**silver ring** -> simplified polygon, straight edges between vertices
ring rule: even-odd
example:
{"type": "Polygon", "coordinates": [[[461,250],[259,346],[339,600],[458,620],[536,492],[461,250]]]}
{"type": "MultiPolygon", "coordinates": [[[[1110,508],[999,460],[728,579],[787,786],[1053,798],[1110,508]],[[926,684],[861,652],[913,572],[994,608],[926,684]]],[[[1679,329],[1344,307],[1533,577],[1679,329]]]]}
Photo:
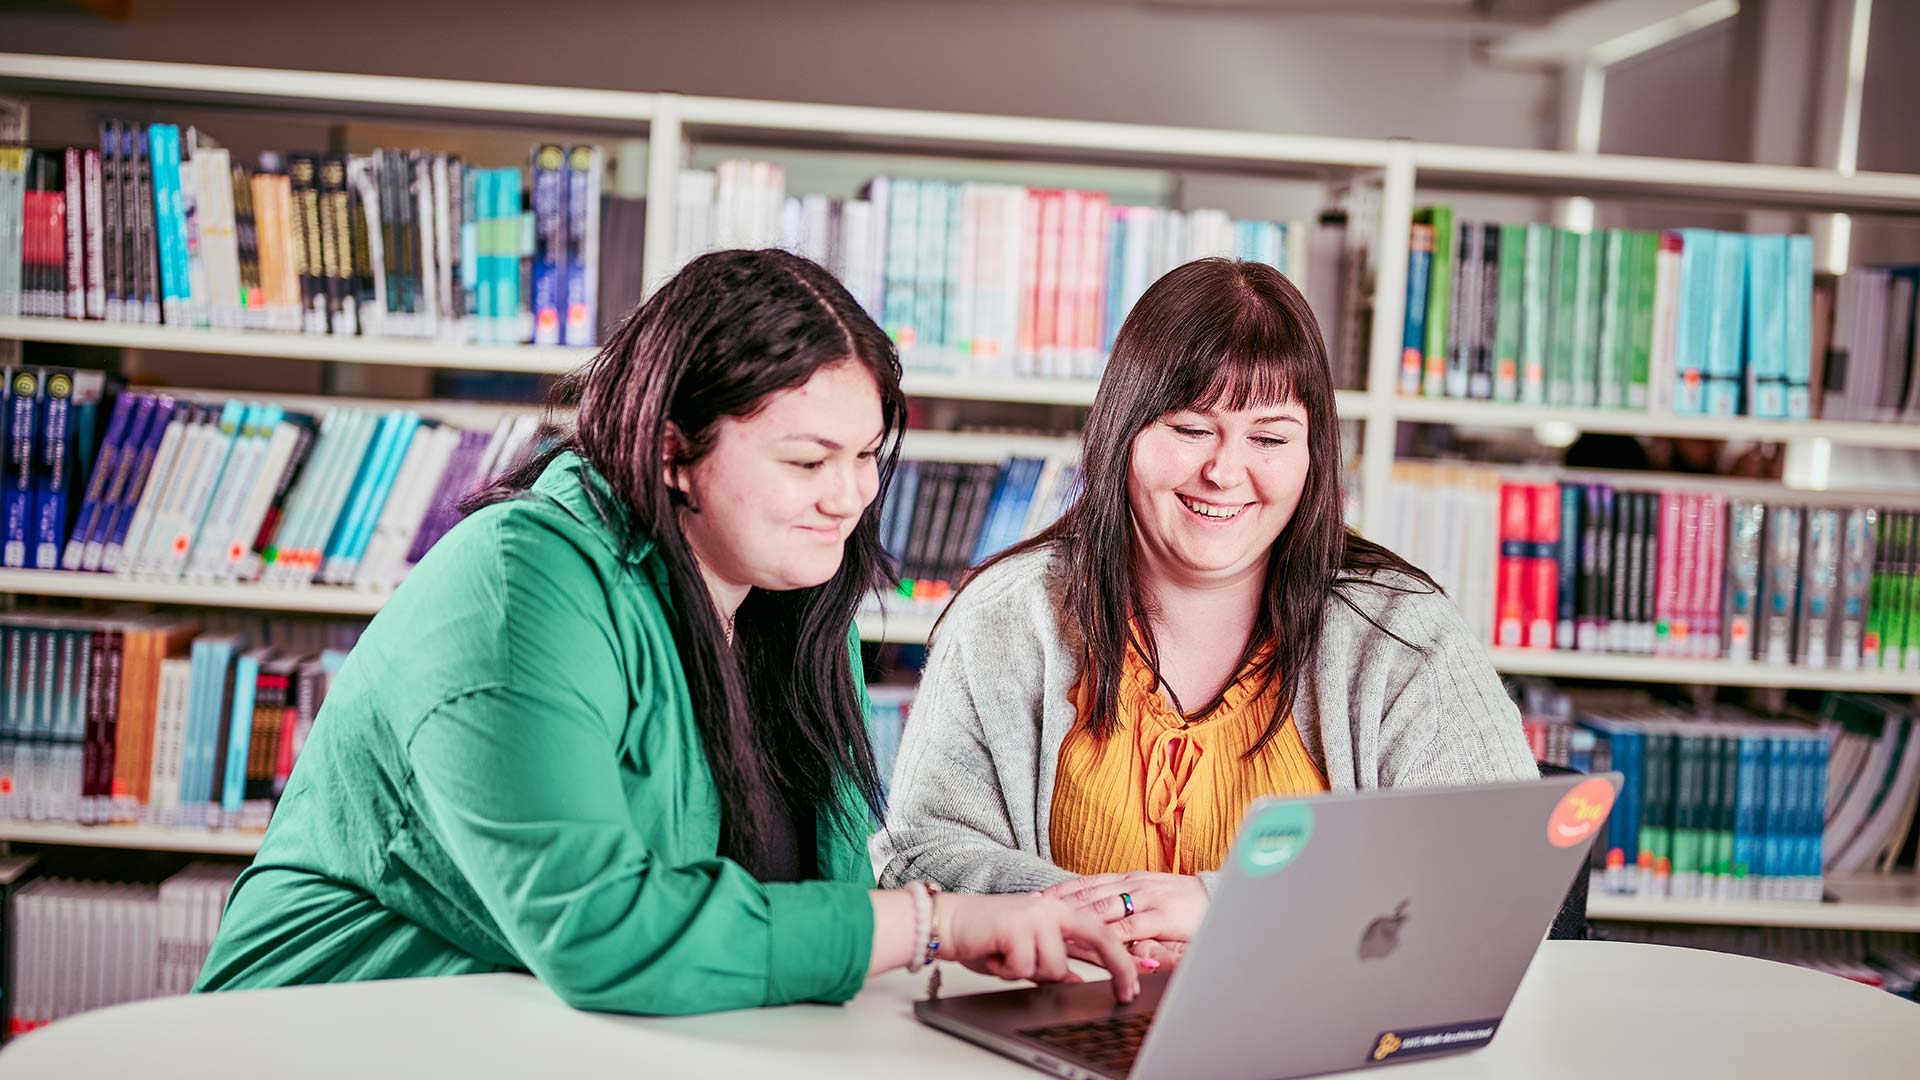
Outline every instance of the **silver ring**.
{"type": "Polygon", "coordinates": [[[1135,906],[1130,894],[1123,892],[1119,897],[1122,903],[1125,916],[1132,917],[1135,912],[1135,906]]]}

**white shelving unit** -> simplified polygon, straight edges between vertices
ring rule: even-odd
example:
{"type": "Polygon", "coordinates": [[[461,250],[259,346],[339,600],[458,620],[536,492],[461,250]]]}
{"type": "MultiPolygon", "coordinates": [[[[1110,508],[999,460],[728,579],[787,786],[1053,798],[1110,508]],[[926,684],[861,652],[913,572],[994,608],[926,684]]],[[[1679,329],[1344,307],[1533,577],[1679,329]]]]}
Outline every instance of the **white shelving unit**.
{"type": "Polygon", "coordinates": [[[1612,895],[1596,890],[1589,893],[1588,917],[1595,920],[1787,927],[1920,933],[1920,876],[1902,873],[1882,876],[1862,876],[1829,882],[1825,889],[1834,899],[1830,902],[1738,901],[1687,900],[1612,895]]]}
{"type": "Polygon", "coordinates": [[[330,586],[276,587],[254,584],[206,584],[148,580],[115,574],[7,569],[0,571],[0,592],[49,597],[85,598],[206,607],[220,607],[369,617],[378,611],[388,593],[330,586]]]}
{"type": "MultiPolygon", "coordinates": [[[[1157,168],[1378,185],[1381,210],[1375,233],[1369,390],[1338,393],[1339,415],[1361,424],[1362,527],[1376,536],[1385,532],[1396,431],[1402,422],[1525,429],[1552,422],[1596,432],[1764,441],[1825,440],[1835,445],[1920,450],[1920,425],[1689,418],[1622,411],[1550,409],[1398,396],[1409,219],[1417,190],[1600,196],[1833,212],[1920,214],[1920,176],[1430,144],[1404,141],[1302,137],[1212,130],[361,75],[0,53],[0,88],[13,91],[347,115],[605,132],[648,141],[647,237],[667,241],[676,235],[678,175],[690,158],[690,141],[1157,168]]],[[[572,370],[592,355],[592,349],[474,346],[385,339],[349,339],[0,318],[0,339],[306,361],[554,374],[572,370]]],[[[1920,675],[1498,649],[1494,661],[1504,671],[1529,674],[1920,693],[1920,675]]],[[[385,594],[334,588],[280,589],[146,581],[109,575],[0,571],[0,592],[364,616],[378,610],[385,594]]],[[[914,397],[1080,407],[1091,405],[1098,383],[1082,379],[1030,379],[949,373],[909,358],[904,387],[914,397]]],[[[1076,439],[914,431],[902,447],[908,457],[991,461],[1010,455],[1072,456],[1076,439]]],[[[10,824],[0,826],[0,839],[85,844],[84,835],[173,850],[249,850],[250,835],[10,824]],[[180,846],[200,841],[234,848],[180,846]]],[[[925,641],[937,612],[898,603],[885,616],[861,615],[862,635],[877,641],[925,641]]],[[[1640,918],[1655,903],[1595,896],[1595,917],[1640,918]]],[[[480,404],[420,403],[423,413],[480,421],[502,409],[480,404]]],[[[653,242],[643,253],[647,281],[657,285],[672,266],[671,243],[653,242]]],[[[1788,905],[1753,906],[1776,924],[1788,905]]],[[[1866,902],[1806,907],[1881,909],[1866,902]]],[[[1882,906],[1907,913],[1915,906],[1902,900],[1882,906]]]]}
{"type": "Polygon", "coordinates": [[[262,833],[236,830],[216,830],[129,824],[125,825],[84,825],[60,822],[0,820],[0,844],[13,842],[230,855],[252,855],[257,851],[262,833]]]}
{"type": "Polygon", "coordinates": [[[26,317],[0,317],[0,339],[273,359],[428,367],[475,371],[561,374],[574,370],[593,356],[592,348],[468,345],[389,338],[336,337],[306,334],[178,329],[167,327],[26,317]]]}

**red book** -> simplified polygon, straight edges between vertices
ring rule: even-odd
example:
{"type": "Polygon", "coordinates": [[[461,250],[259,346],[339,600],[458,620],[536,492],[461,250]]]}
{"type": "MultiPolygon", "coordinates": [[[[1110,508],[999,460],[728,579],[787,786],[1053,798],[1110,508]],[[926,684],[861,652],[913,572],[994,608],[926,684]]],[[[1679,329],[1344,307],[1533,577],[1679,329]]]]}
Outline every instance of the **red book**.
{"type": "Polygon", "coordinates": [[[1530,548],[1530,500],[1528,488],[1520,484],[1503,483],[1500,490],[1499,553],[1496,593],[1496,645],[1517,648],[1525,644],[1526,620],[1524,597],[1530,548]]]}
{"type": "Polygon", "coordinates": [[[1721,655],[1721,611],[1724,594],[1725,556],[1725,521],[1727,502],[1723,495],[1710,494],[1703,497],[1700,525],[1701,564],[1703,568],[1701,591],[1695,625],[1695,657],[1714,658],[1721,655]]]}
{"type": "Polygon", "coordinates": [[[1704,495],[1688,494],[1680,497],[1681,526],[1675,621],[1671,640],[1674,654],[1682,656],[1693,656],[1696,643],[1694,639],[1700,630],[1700,615],[1704,602],[1706,568],[1701,540],[1701,511],[1704,495]]]}
{"type": "Polygon", "coordinates": [[[1527,647],[1541,649],[1553,649],[1558,611],[1559,581],[1560,493],[1558,484],[1542,484],[1529,488],[1531,528],[1531,540],[1528,564],[1528,580],[1524,600],[1527,622],[1527,647]]]}
{"type": "Polygon", "coordinates": [[[1670,492],[1662,492],[1657,496],[1659,514],[1655,563],[1655,639],[1653,652],[1667,656],[1675,651],[1672,636],[1678,607],[1682,513],[1680,496],[1670,492]]]}

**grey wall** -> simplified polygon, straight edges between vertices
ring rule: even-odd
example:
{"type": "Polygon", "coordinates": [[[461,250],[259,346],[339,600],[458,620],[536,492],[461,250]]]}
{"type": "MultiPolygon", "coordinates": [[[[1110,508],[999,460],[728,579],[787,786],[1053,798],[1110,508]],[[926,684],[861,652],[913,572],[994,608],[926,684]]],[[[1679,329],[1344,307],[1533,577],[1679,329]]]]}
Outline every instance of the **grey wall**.
{"type": "Polygon", "coordinates": [[[1507,146],[1539,146],[1552,81],[1532,72],[1490,72],[1472,65],[1467,40],[1428,33],[1365,31],[1359,23],[1245,13],[1076,4],[849,0],[722,0],[676,4],[570,0],[513,5],[462,0],[340,0],[274,6],[270,17],[255,0],[136,0],[134,18],[122,25],[77,15],[0,14],[0,41],[10,50],[566,85],[1365,137],[1398,135],[1507,146]]]}

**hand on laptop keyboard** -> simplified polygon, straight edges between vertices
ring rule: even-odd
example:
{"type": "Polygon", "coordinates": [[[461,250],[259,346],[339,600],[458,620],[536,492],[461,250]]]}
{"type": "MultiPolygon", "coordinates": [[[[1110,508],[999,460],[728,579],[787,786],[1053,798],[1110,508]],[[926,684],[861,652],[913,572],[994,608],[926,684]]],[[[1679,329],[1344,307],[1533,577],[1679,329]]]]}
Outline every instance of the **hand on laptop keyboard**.
{"type": "Polygon", "coordinates": [[[941,956],[958,961],[973,970],[1011,980],[1029,979],[1041,982],[1078,981],[1068,965],[1069,945],[1110,971],[1117,1001],[1131,1002],[1139,990],[1139,966],[1114,929],[1090,911],[1044,896],[942,894],[939,905],[942,924],[941,956]]]}
{"type": "Polygon", "coordinates": [[[1117,928],[1123,940],[1190,941],[1208,911],[1209,895],[1198,876],[1140,871],[1083,876],[1052,886],[1043,895],[1055,896],[1073,905],[1090,910],[1117,928]]]}

